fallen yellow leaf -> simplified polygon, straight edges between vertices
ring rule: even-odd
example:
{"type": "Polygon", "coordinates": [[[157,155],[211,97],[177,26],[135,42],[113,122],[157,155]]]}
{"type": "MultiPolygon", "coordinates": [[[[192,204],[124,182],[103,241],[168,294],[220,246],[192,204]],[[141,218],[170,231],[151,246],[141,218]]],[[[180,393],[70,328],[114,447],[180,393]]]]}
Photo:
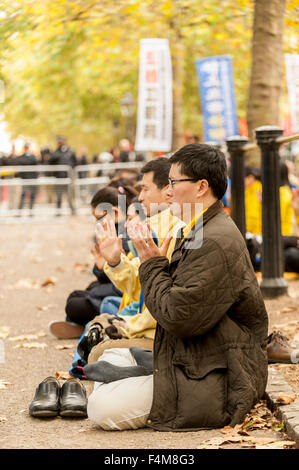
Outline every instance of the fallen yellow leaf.
{"type": "Polygon", "coordinates": [[[89,264],[88,263],[84,263],[84,264],[76,262],[74,268],[76,273],[77,272],[86,272],[89,267],[89,264]]]}
{"type": "Polygon", "coordinates": [[[64,345],[59,345],[55,346],[55,349],[60,350],[69,349],[73,349],[76,347],[72,344],[66,344],[64,345]]]}
{"type": "Polygon", "coordinates": [[[22,335],[10,337],[7,339],[10,341],[18,341],[31,340],[38,339],[38,336],[35,334],[30,334],[26,335],[22,335]]]}
{"type": "Polygon", "coordinates": [[[0,389],[6,389],[7,384],[8,385],[12,385],[10,384],[12,383],[4,381],[0,379],[0,389]]]}
{"type": "Polygon", "coordinates": [[[47,347],[48,346],[44,343],[40,343],[35,342],[31,343],[21,343],[15,346],[14,345],[14,349],[20,348],[31,349],[43,349],[47,347]]]}
{"type": "Polygon", "coordinates": [[[297,307],[290,306],[288,307],[283,308],[280,312],[282,313],[286,313],[296,311],[297,309],[297,307]]]}
{"type": "Polygon", "coordinates": [[[44,311],[48,311],[48,310],[53,308],[58,306],[55,304],[48,304],[44,306],[40,306],[36,307],[38,308],[38,310],[44,311]]]}
{"type": "Polygon", "coordinates": [[[29,289],[35,288],[35,289],[39,287],[39,285],[37,281],[36,280],[26,279],[20,279],[15,285],[15,287],[20,288],[31,288],[29,289]]]}
{"type": "Polygon", "coordinates": [[[40,257],[34,257],[30,259],[32,260],[31,261],[35,263],[40,263],[44,260],[40,257]]]}
{"type": "Polygon", "coordinates": [[[60,379],[64,379],[66,380],[72,377],[68,372],[67,372],[61,371],[63,372],[56,372],[55,374],[56,378],[60,379]]]}
{"type": "Polygon", "coordinates": [[[283,404],[287,405],[288,404],[292,402],[296,399],[296,394],[290,395],[285,394],[281,393],[276,399],[277,402],[283,404]]]}
{"type": "Polygon", "coordinates": [[[294,441],[275,441],[277,442],[270,443],[268,447],[273,448],[295,448],[296,442],[294,441]]]}
{"type": "Polygon", "coordinates": [[[56,271],[61,272],[66,272],[66,269],[62,267],[58,266],[57,268],[56,266],[56,271]]]}
{"type": "Polygon", "coordinates": [[[3,326],[4,327],[0,327],[0,338],[6,339],[5,338],[8,336],[10,329],[9,327],[3,326]]]}
{"type": "Polygon", "coordinates": [[[48,278],[42,283],[41,282],[41,287],[45,287],[51,285],[56,285],[57,279],[53,276],[48,278]]]}

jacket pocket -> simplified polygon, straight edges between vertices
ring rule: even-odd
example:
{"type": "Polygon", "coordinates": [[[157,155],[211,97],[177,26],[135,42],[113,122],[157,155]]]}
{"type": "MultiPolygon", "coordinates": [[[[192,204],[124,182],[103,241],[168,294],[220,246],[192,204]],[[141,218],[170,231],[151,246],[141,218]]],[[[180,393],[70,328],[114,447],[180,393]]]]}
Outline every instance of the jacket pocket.
{"type": "Polygon", "coordinates": [[[201,366],[193,364],[180,364],[175,361],[174,366],[177,388],[177,408],[176,427],[181,428],[216,428],[225,426],[230,421],[230,417],[226,410],[227,404],[227,364],[225,358],[219,358],[219,360],[214,360],[201,366]]]}

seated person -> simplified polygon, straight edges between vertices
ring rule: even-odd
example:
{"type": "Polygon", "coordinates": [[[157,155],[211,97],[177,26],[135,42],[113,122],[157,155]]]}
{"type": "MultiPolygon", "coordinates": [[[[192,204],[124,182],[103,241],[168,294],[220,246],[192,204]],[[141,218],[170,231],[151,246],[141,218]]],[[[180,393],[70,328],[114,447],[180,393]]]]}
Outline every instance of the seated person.
{"type": "Polygon", "coordinates": [[[292,203],[293,201],[293,196],[289,179],[288,172],[288,167],[284,161],[280,160],[279,164],[280,166],[280,189],[279,187],[280,195],[280,201],[281,223],[281,232],[283,236],[291,236],[295,234],[295,226],[296,222],[295,218],[295,214],[292,203]]]}
{"type": "MultiPolygon", "coordinates": [[[[167,192],[171,202],[182,207],[188,203],[191,211],[183,212],[183,219],[187,226],[181,231],[170,261],[166,255],[171,238],[165,240],[160,248],[154,244],[149,230],[144,240],[141,229],[130,235],[138,252],[140,263],[139,276],[146,306],[157,323],[155,336],[153,356],[153,374],[149,370],[141,375],[107,381],[107,376],[97,381],[88,401],[87,411],[89,418],[103,429],[110,430],[134,429],[146,426],[162,431],[187,431],[235,425],[242,422],[249,411],[263,396],[267,381],[267,355],[266,350],[268,318],[264,303],[243,237],[223,208],[221,201],[227,186],[227,171],[225,157],[219,149],[205,144],[190,144],[177,151],[170,159],[170,186],[167,192]]],[[[97,362],[102,364],[104,370],[111,364],[111,373],[123,368],[136,372],[137,357],[132,348],[113,348],[104,350],[97,362]]],[[[113,228],[105,224],[99,240],[100,249],[107,262],[112,265],[111,246],[107,241],[113,228]]],[[[118,242],[114,239],[115,248],[118,242]]]]}
{"type": "MultiPolygon", "coordinates": [[[[85,290],[78,290],[74,291],[68,296],[65,309],[66,315],[65,321],[52,321],[49,325],[49,333],[58,338],[79,338],[85,329],[85,325],[91,321],[99,312],[101,303],[106,296],[117,296],[121,298],[122,292],[114,286],[106,275],[103,270],[104,261],[105,262],[98,251],[92,250],[95,260],[93,272],[97,279],[90,284],[85,290]]],[[[125,233],[125,225],[126,215],[118,205],[118,200],[119,196],[125,196],[126,210],[133,198],[137,196],[137,191],[131,186],[123,186],[119,180],[119,187],[107,186],[99,190],[93,197],[91,201],[91,207],[92,213],[98,222],[106,215],[107,211],[105,207],[110,209],[115,222],[116,229],[119,233],[124,235],[122,241],[122,248],[127,254],[129,251],[128,241],[125,233]]]]}
{"type": "Polygon", "coordinates": [[[252,234],[257,235],[261,235],[262,231],[262,185],[260,179],[260,169],[250,166],[246,166],[245,171],[245,179],[244,183],[245,187],[245,202],[246,224],[246,231],[252,234]]]}
{"type": "MultiPolygon", "coordinates": [[[[94,323],[102,323],[101,315],[96,317],[90,323],[80,338],[77,350],[78,354],[75,354],[70,373],[82,378],[83,371],[79,368],[84,366],[87,359],[89,363],[96,361],[104,349],[109,347],[125,347],[144,344],[151,349],[155,332],[156,322],[149,312],[144,303],[138,275],[139,259],[132,256],[137,254],[129,239],[128,243],[131,249],[131,253],[127,255],[122,253],[121,240],[117,238],[116,229],[111,233],[105,243],[113,248],[110,253],[110,262],[118,266],[110,266],[106,263],[104,271],[118,289],[125,293],[123,299],[127,299],[127,305],[133,302],[138,305],[138,312],[131,317],[125,316],[126,323],[118,333],[122,336],[108,339],[106,334],[100,334],[101,342],[97,343],[88,339],[89,331],[94,328],[94,323]],[[141,338],[146,341],[133,343],[136,338],[141,338]],[[87,348],[92,348],[89,357],[87,348]],[[106,340],[102,341],[104,335],[106,340]]],[[[169,160],[165,158],[160,158],[149,162],[141,170],[143,177],[141,183],[141,191],[138,197],[139,204],[134,210],[140,212],[140,203],[146,213],[148,221],[154,233],[159,235],[156,241],[160,247],[169,233],[176,233],[185,224],[180,220],[171,214],[168,205],[167,189],[169,185],[168,178],[170,166],[169,160]]],[[[174,246],[175,239],[174,237],[168,249],[167,255],[170,259],[174,246]]],[[[134,228],[134,218],[131,222],[127,221],[127,225],[131,223],[134,228]]],[[[124,318],[121,311],[117,314],[124,318]]],[[[102,310],[102,314],[107,313],[102,310]]]]}
{"type": "MultiPolygon", "coordinates": [[[[141,191],[138,197],[139,203],[141,203],[147,216],[147,220],[157,239],[160,247],[169,234],[176,234],[180,228],[185,225],[181,220],[170,212],[169,205],[169,199],[167,192],[169,185],[168,177],[170,168],[169,159],[162,157],[144,164],[141,170],[142,177],[141,184],[141,191]]],[[[138,270],[140,263],[138,258],[131,258],[122,253],[120,242],[115,240],[115,230],[106,241],[107,246],[110,244],[115,245],[115,250],[110,252],[110,256],[108,261],[104,267],[104,271],[118,289],[125,293],[133,302],[140,302],[140,298],[141,288],[139,280],[138,270]]],[[[142,338],[147,338],[153,340],[155,333],[156,322],[142,301],[142,307],[136,315],[126,319],[125,331],[127,339],[142,338]]],[[[98,356],[99,352],[108,345],[107,343],[94,348],[88,361],[94,361],[98,356]]],[[[167,250],[167,255],[170,259],[175,243],[175,236],[174,236],[167,250]]],[[[121,344],[126,344],[123,340],[121,344]]]]}
{"type": "MultiPolygon", "coordinates": [[[[124,293],[122,298],[120,301],[119,297],[107,296],[102,302],[100,308],[100,314],[107,313],[114,314],[120,316],[132,316],[138,313],[140,302],[131,301],[126,293],[124,293]]],[[[141,205],[138,201],[138,196],[132,200],[132,201],[127,211],[127,217],[125,226],[127,232],[129,224],[135,224],[143,221],[147,218],[141,205]]],[[[130,251],[127,256],[131,259],[134,257],[138,256],[134,246],[129,237],[127,241],[130,251]]],[[[100,254],[98,245],[96,242],[95,247],[95,251],[100,254]]],[[[155,235],[153,232],[153,238],[155,235]]]]}
{"type": "MultiPolygon", "coordinates": [[[[139,307],[139,313],[129,318],[124,325],[117,324],[117,318],[105,314],[101,316],[101,323],[103,327],[101,332],[101,326],[97,329],[105,336],[105,340],[93,347],[88,358],[88,366],[92,365],[102,353],[105,349],[109,350],[114,348],[123,349],[126,353],[126,348],[146,349],[147,352],[152,350],[156,323],[142,301],[142,308],[139,307]],[[122,338],[117,337],[120,330],[122,334],[122,338]]],[[[149,219],[153,222],[154,229],[159,235],[159,245],[161,246],[167,235],[172,231],[176,233],[178,229],[184,225],[179,219],[171,215],[168,206],[168,198],[167,194],[168,184],[168,177],[170,165],[168,158],[161,158],[146,164],[143,168],[142,190],[139,199],[145,209],[148,216],[152,212],[155,214],[149,219]],[[151,211],[151,204],[154,204],[154,211],[151,211]]],[[[140,284],[132,275],[138,276],[138,262],[122,254],[124,261],[124,269],[122,275],[119,270],[114,274],[120,283],[129,287],[130,297],[139,302],[142,300],[140,284]]],[[[35,416],[42,417],[44,412],[48,413],[49,401],[46,395],[41,403],[39,400],[38,392],[31,405],[31,409],[35,416]]],[[[72,413],[76,414],[76,397],[74,394],[74,399],[69,401],[69,406],[72,405],[72,413]]],[[[81,364],[81,374],[74,374],[76,377],[87,378],[82,372],[83,368],[81,364]]],[[[174,247],[174,242],[167,251],[169,258],[174,247]]],[[[117,247],[122,252],[122,240],[117,247]]],[[[98,322],[95,317],[91,322],[91,329],[94,322],[98,322]]],[[[152,362],[151,358],[149,362],[147,355],[146,363],[152,362]]],[[[71,367],[70,373],[74,372],[73,367],[71,367]]],[[[44,387],[43,381],[39,386],[44,387]]],[[[74,359],[72,366],[74,366],[75,358],[74,359]]],[[[55,414],[58,411],[55,407],[55,414]]],[[[94,380],[90,376],[89,380],[94,380]]]]}

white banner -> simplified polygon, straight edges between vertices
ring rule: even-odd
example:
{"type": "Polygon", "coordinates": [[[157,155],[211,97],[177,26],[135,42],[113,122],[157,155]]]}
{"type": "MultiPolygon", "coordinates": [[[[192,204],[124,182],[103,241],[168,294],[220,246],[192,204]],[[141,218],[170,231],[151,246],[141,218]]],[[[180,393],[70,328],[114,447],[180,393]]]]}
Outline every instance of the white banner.
{"type": "Polygon", "coordinates": [[[291,124],[292,132],[299,132],[299,54],[285,54],[286,72],[287,83],[289,99],[290,107],[291,120],[291,124]]]}
{"type": "Polygon", "coordinates": [[[140,44],[139,75],[138,108],[137,125],[135,151],[163,151],[167,152],[171,150],[172,140],[172,73],[171,60],[168,39],[141,39],[140,44]]]}

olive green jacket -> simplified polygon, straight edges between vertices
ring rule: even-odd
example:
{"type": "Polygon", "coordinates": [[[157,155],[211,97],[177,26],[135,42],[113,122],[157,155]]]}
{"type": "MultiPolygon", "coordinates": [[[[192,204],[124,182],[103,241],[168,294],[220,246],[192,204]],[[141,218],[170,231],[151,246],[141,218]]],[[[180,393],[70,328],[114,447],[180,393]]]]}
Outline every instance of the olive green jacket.
{"type": "Polygon", "coordinates": [[[243,237],[232,220],[223,209],[222,203],[218,200],[204,214],[186,239],[178,239],[170,263],[166,257],[155,257],[141,264],[139,272],[145,303],[157,323],[154,345],[154,394],[148,425],[154,429],[168,431],[193,430],[222,427],[226,425],[232,426],[243,421],[246,414],[263,396],[267,380],[267,365],[266,342],[268,327],[268,317],[260,290],[243,237]],[[203,233],[202,242],[200,238],[201,228],[203,233]]]}

